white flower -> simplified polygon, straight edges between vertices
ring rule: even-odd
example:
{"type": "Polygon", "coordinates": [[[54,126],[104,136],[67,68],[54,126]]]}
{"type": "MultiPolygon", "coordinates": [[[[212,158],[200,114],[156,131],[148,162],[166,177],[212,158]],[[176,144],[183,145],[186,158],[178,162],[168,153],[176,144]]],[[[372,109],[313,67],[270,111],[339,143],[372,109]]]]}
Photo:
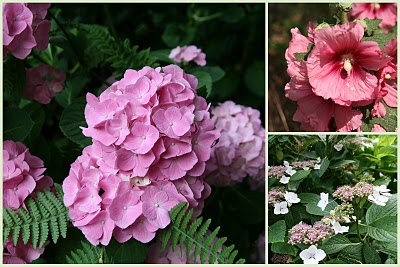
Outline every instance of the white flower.
{"type": "Polygon", "coordinates": [[[331,223],[332,223],[332,227],[335,232],[335,234],[345,233],[349,231],[349,227],[347,226],[341,226],[340,223],[335,221],[334,219],[331,223]]]}
{"type": "Polygon", "coordinates": [[[322,165],[316,164],[314,165],[314,169],[319,170],[321,166],[322,165]]]}
{"type": "Polygon", "coordinates": [[[283,184],[287,184],[289,181],[290,179],[291,178],[284,175],[280,178],[280,180],[279,181],[283,184]]]}
{"type": "Polygon", "coordinates": [[[284,195],[285,199],[287,202],[289,207],[294,203],[299,203],[300,201],[300,199],[299,199],[297,194],[293,192],[290,192],[286,191],[284,195]]]}
{"type": "Polygon", "coordinates": [[[372,140],[372,143],[378,143],[380,141],[378,140],[380,139],[376,138],[372,140]]]}
{"type": "Polygon", "coordinates": [[[317,264],[326,257],[326,253],[321,249],[317,249],[317,248],[314,244],[307,249],[303,250],[300,254],[301,259],[302,259],[304,264],[317,264]]]}
{"type": "Polygon", "coordinates": [[[279,214],[287,214],[288,212],[288,203],[285,201],[281,202],[275,203],[274,208],[275,208],[274,210],[274,214],[278,215],[279,214]]]}
{"type": "Polygon", "coordinates": [[[368,195],[368,200],[369,200],[374,203],[381,206],[385,206],[387,201],[389,200],[389,196],[391,196],[390,192],[389,194],[390,189],[388,189],[386,185],[383,185],[379,186],[374,186],[373,189],[373,194],[369,196],[368,195]]]}
{"type": "Polygon", "coordinates": [[[296,170],[292,170],[294,169],[290,166],[288,166],[285,172],[291,176],[295,174],[296,172],[296,170]]]}
{"type": "Polygon", "coordinates": [[[321,208],[321,209],[323,212],[328,204],[328,199],[329,193],[320,193],[320,198],[322,199],[318,202],[317,206],[321,208]]]}
{"type": "Polygon", "coordinates": [[[337,143],[339,144],[335,144],[334,147],[337,151],[341,151],[343,147],[343,144],[341,143],[337,143]]]}

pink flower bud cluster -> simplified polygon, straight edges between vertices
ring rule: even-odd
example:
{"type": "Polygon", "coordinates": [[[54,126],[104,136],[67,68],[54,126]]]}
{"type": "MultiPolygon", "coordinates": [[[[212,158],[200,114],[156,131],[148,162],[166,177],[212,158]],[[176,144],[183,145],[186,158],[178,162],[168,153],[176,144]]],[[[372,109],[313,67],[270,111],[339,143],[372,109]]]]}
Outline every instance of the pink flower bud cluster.
{"type": "MultiPolygon", "coordinates": [[[[194,253],[194,249],[191,249],[189,259],[187,259],[186,254],[186,246],[182,246],[182,252],[178,244],[173,252],[170,242],[167,243],[165,250],[162,250],[162,243],[159,237],[156,242],[149,247],[147,253],[147,258],[145,262],[151,264],[201,264],[200,257],[198,253],[196,260],[193,262],[194,253]]],[[[216,236],[208,248],[210,248],[219,240],[216,236]]],[[[225,247],[224,245],[218,250],[217,254],[221,253],[221,252],[225,247]]],[[[212,233],[209,231],[207,231],[206,235],[210,235],[212,233]]],[[[218,265],[218,259],[213,263],[218,265]]],[[[208,262],[209,256],[206,257],[206,262],[208,262]]]]}
{"type": "Polygon", "coordinates": [[[333,194],[333,196],[338,198],[343,201],[351,201],[355,197],[359,197],[363,198],[367,197],[373,193],[373,185],[369,183],[363,181],[359,181],[355,186],[346,185],[340,186],[342,187],[337,188],[333,194]]]}
{"type": "Polygon", "coordinates": [[[231,101],[227,101],[212,109],[213,120],[217,129],[221,131],[221,136],[218,143],[212,149],[211,159],[206,166],[207,181],[216,186],[228,186],[242,182],[246,176],[254,177],[261,181],[265,180],[265,129],[261,126],[260,111],[251,108],[238,105],[231,101]]]}
{"type": "MultiPolygon", "coordinates": [[[[382,118],[386,115],[385,103],[388,107],[397,108],[397,39],[393,39],[388,42],[383,50],[379,48],[378,43],[371,41],[362,41],[365,30],[360,22],[355,22],[318,28],[309,23],[308,37],[303,36],[297,28],[291,29],[292,37],[285,55],[288,67],[287,72],[291,79],[285,86],[285,97],[297,102],[298,108],[292,120],[301,123],[302,130],[311,131],[361,131],[362,120],[363,116],[360,107],[373,104],[371,111],[372,116],[382,118]],[[309,54],[305,60],[295,58],[300,52],[309,54]]],[[[375,124],[371,131],[386,131],[381,125],[375,124]]]]}
{"type": "MultiPolygon", "coordinates": [[[[22,143],[7,140],[3,142],[3,208],[8,207],[16,211],[19,207],[26,208],[24,202],[28,196],[35,196],[34,191],[49,189],[53,186],[53,181],[50,177],[42,175],[45,170],[43,161],[39,158],[30,154],[29,149],[22,143]]],[[[38,258],[44,252],[44,247],[34,249],[31,243],[23,244],[22,240],[18,241],[17,246],[13,246],[12,238],[10,235],[4,246],[3,257],[5,263],[29,263],[38,258]]]]}
{"type": "Polygon", "coordinates": [[[62,91],[64,87],[64,83],[66,76],[60,70],[44,64],[41,64],[33,68],[26,69],[26,82],[23,96],[29,99],[35,100],[43,104],[49,104],[51,100],[57,93],[62,91]]]}
{"type": "Polygon", "coordinates": [[[281,186],[279,187],[274,187],[269,190],[268,195],[268,204],[273,205],[278,202],[280,202],[285,199],[285,195],[284,197],[286,191],[285,187],[281,186]]]}
{"type": "Polygon", "coordinates": [[[202,52],[202,50],[193,45],[188,46],[179,47],[177,47],[172,50],[169,56],[169,58],[173,59],[175,62],[180,63],[183,61],[186,62],[194,61],[197,65],[201,66],[205,66],[206,64],[206,57],[205,53],[202,52]]]}
{"type": "Polygon", "coordinates": [[[83,133],[93,139],[93,145],[86,147],[81,155],[71,166],[69,176],[63,181],[64,204],[71,209],[69,213],[74,226],[82,230],[88,240],[94,245],[102,244],[107,245],[113,235],[121,243],[133,238],[146,244],[153,239],[158,229],[163,229],[170,223],[169,212],[179,202],[189,202],[189,206],[195,208],[195,215],[199,216],[204,204],[204,199],[208,197],[211,189],[204,179],[205,162],[210,158],[212,144],[217,140],[220,134],[214,127],[205,99],[196,95],[197,80],[194,76],[186,74],[177,65],[164,66],[162,74],[159,69],[146,67],[139,71],[127,70],[123,79],[114,83],[98,97],[88,93],[85,114],[88,127],[83,129],[83,133]]]}
{"type": "Polygon", "coordinates": [[[327,219],[333,220],[337,222],[344,223],[349,223],[351,219],[353,214],[354,214],[354,210],[353,205],[347,202],[344,202],[342,203],[334,208],[334,209],[330,211],[330,216],[326,216],[322,219],[324,220],[324,218],[329,218],[327,219]]]}
{"type": "Polygon", "coordinates": [[[287,169],[287,167],[285,166],[268,166],[268,177],[274,177],[278,178],[282,177],[285,173],[287,169]]]}
{"type": "Polygon", "coordinates": [[[30,54],[32,49],[35,48],[39,50],[45,50],[48,45],[49,39],[48,35],[51,28],[51,24],[49,20],[44,20],[47,14],[47,10],[50,6],[50,4],[34,3],[3,3],[3,57],[9,52],[18,59],[25,59],[30,54]]]}
{"type": "Polygon", "coordinates": [[[290,236],[289,237],[288,243],[293,245],[298,244],[308,244],[313,245],[317,243],[321,240],[328,238],[334,235],[334,232],[331,226],[321,221],[316,221],[313,226],[306,224],[301,222],[290,229],[289,232],[290,236]]]}
{"type": "Polygon", "coordinates": [[[309,160],[305,161],[298,161],[292,162],[290,163],[293,168],[300,168],[298,169],[310,168],[314,167],[316,164],[320,163],[320,160],[309,160]]]}

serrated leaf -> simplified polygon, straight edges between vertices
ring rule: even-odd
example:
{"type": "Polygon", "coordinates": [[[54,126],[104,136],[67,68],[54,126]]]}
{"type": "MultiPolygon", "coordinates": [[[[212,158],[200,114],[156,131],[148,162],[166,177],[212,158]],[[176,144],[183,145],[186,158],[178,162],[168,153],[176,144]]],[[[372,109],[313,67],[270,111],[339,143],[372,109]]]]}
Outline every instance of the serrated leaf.
{"type": "Polygon", "coordinates": [[[316,171],[318,172],[317,173],[318,177],[322,177],[325,172],[328,168],[330,164],[330,162],[327,158],[323,158],[320,165],[320,169],[316,171]]]}
{"type": "Polygon", "coordinates": [[[298,170],[297,172],[290,177],[290,181],[299,181],[307,177],[311,172],[311,170],[298,170]]]}
{"type": "Polygon", "coordinates": [[[366,264],[381,264],[381,259],[378,253],[370,244],[366,243],[364,243],[363,248],[363,254],[365,261],[366,264]]]}
{"type": "Polygon", "coordinates": [[[61,130],[67,138],[80,145],[83,147],[90,145],[91,139],[83,135],[81,127],[87,127],[86,119],[85,118],[84,111],[86,104],[85,98],[78,98],[65,109],[62,114],[60,121],[59,126],[61,130]]]}
{"type": "Polygon", "coordinates": [[[283,220],[281,220],[268,227],[268,243],[273,243],[284,242],[284,240],[286,232],[286,222],[283,220]]]}
{"type": "Polygon", "coordinates": [[[368,234],[375,239],[381,241],[388,242],[392,242],[396,240],[397,240],[397,217],[393,216],[386,216],[377,220],[372,223],[368,224],[368,234]]]}
{"type": "Polygon", "coordinates": [[[271,246],[271,248],[272,252],[280,254],[286,254],[294,256],[298,255],[297,254],[298,249],[292,245],[289,244],[285,242],[282,242],[278,243],[273,243],[271,246]]]}
{"type": "Polygon", "coordinates": [[[368,35],[370,35],[375,31],[378,29],[378,25],[381,23],[382,19],[369,19],[368,17],[364,19],[364,20],[367,26],[367,28],[366,30],[368,35]]]}
{"type": "Polygon", "coordinates": [[[359,244],[357,243],[353,243],[348,239],[342,235],[340,234],[339,234],[330,238],[324,242],[321,248],[327,255],[336,253],[350,246],[357,245],[359,244]]]}
{"type": "Polygon", "coordinates": [[[29,134],[34,124],[28,113],[24,110],[16,108],[5,108],[4,111],[4,115],[3,136],[4,140],[9,140],[18,141],[22,142],[29,134]]]}

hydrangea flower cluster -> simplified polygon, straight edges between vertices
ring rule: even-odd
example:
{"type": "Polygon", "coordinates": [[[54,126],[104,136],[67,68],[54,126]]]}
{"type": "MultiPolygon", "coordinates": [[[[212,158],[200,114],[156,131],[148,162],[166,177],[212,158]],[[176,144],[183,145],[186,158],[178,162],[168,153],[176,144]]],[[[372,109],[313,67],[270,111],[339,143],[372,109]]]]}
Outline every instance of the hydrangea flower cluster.
{"type": "Polygon", "coordinates": [[[382,19],[382,22],[377,27],[384,28],[389,28],[394,27],[397,21],[397,3],[354,3],[352,8],[349,14],[350,17],[361,19],[367,18],[372,19],[382,19]]]}
{"type": "Polygon", "coordinates": [[[261,181],[265,181],[265,129],[261,126],[260,113],[258,110],[238,105],[231,101],[227,101],[213,108],[211,112],[213,116],[212,119],[215,123],[216,129],[220,130],[221,134],[219,141],[212,149],[211,157],[206,166],[206,170],[207,180],[210,184],[218,186],[227,186],[242,182],[245,177],[249,176],[261,181]]]}
{"type": "Polygon", "coordinates": [[[352,201],[354,197],[366,198],[367,197],[373,194],[373,185],[369,183],[363,181],[359,181],[355,186],[346,185],[340,186],[342,187],[337,188],[333,194],[333,196],[338,198],[343,201],[352,201]]]}
{"type": "Polygon", "coordinates": [[[343,202],[332,210],[330,211],[330,215],[326,216],[323,217],[322,220],[324,223],[329,224],[333,222],[333,221],[341,223],[347,223],[351,222],[351,218],[353,218],[354,210],[353,205],[347,202],[343,202]]]}
{"type": "Polygon", "coordinates": [[[278,186],[280,187],[272,187],[268,192],[268,204],[270,205],[274,205],[278,202],[279,202],[284,199],[285,189],[283,186],[278,186]]]}
{"type": "Polygon", "coordinates": [[[197,65],[201,66],[205,66],[206,64],[206,54],[202,52],[202,50],[193,45],[189,45],[191,46],[185,46],[181,47],[179,46],[173,49],[169,55],[169,58],[173,59],[177,63],[194,61],[197,65]]]}
{"type": "Polygon", "coordinates": [[[288,208],[294,204],[300,202],[300,200],[297,195],[296,193],[286,191],[284,187],[275,187],[270,189],[268,193],[268,202],[269,204],[274,206],[274,214],[278,215],[279,214],[285,214],[289,212],[288,208]]]}
{"type": "Polygon", "coordinates": [[[25,59],[30,54],[32,49],[35,48],[39,50],[44,50],[47,48],[49,39],[48,35],[51,28],[51,24],[49,20],[45,20],[45,16],[47,15],[47,10],[50,6],[50,4],[35,3],[3,3],[3,58],[9,52],[18,59],[25,59]]]}
{"type": "Polygon", "coordinates": [[[194,208],[197,217],[204,206],[204,199],[210,195],[210,187],[204,180],[205,163],[210,157],[212,144],[219,138],[219,131],[215,130],[205,99],[196,95],[197,80],[194,76],[186,74],[176,64],[161,68],[154,69],[146,67],[139,71],[127,70],[123,79],[114,83],[98,97],[88,93],[85,114],[88,127],[83,129],[84,134],[92,138],[93,144],[85,148],[82,154],[71,166],[70,173],[63,183],[64,203],[70,209],[69,213],[74,226],[78,227],[93,245],[107,245],[113,235],[119,242],[125,242],[131,238],[147,243],[153,239],[157,230],[165,228],[170,222],[168,211],[179,202],[189,202],[189,206],[194,208]]]}
{"type": "Polygon", "coordinates": [[[299,169],[308,170],[312,168],[316,170],[321,168],[320,167],[319,163],[321,161],[319,157],[317,160],[297,161],[290,163],[286,161],[284,161],[284,166],[268,166],[268,175],[270,178],[273,177],[280,180],[279,181],[280,183],[285,184],[289,183],[291,177],[298,171],[293,168],[299,169]]]}
{"type": "Polygon", "coordinates": [[[334,231],[330,225],[325,223],[321,221],[317,221],[313,225],[309,225],[302,222],[292,227],[289,231],[289,238],[288,243],[293,245],[298,244],[309,244],[313,245],[317,243],[321,240],[328,238],[334,235],[334,231]]]}
{"type": "Polygon", "coordinates": [[[60,69],[54,68],[48,65],[41,64],[33,68],[26,69],[26,82],[23,96],[29,99],[35,100],[43,104],[49,104],[51,100],[55,95],[63,90],[64,86],[64,82],[66,78],[65,74],[62,73],[60,69]]]}
{"type": "MultiPolygon", "coordinates": [[[[383,117],[387,114],[383,102],[390,107],[397,107],[397,66],[397,54],[397,39],[390,40],[382,51],[376,42],[370,41],[361,41],[364,35],[364,29],[360,22],[354,22],[328,27],[315,27],[310,23],[308,29],[308,37],[303,36],[297,28],[291,29],[292,37],[285,55],[288,66],[287,70],[291,80],[285,87],[285,94],[290,100],[297,101],[298,109],[294,115],[293,120],[301,123],[301,129],[308,131],[361,131],[363,113],[357,108],[368,105],[374,104],[371,114],[376,117],[383,117]],[[306,60],[296,60],[296,53],[307,53],[310,44],[312,48],[306,60]],[[331,121],[334,116],[334,123],[331,121]]],[[[375,125],[374,130],[381,129],[375,125]]]]}
{"type": "MultiPolygon", "coordinates": [[[[53,186],[53,181],[50,177],[42,175],[45,170],[43,161],[39,158],[30,154],[29,149],[22,143],[8,140],[3,142],[3,208],[8,207],[16,211],[19,207],[26,208],[24,202],[28,196],[34,196],[34,191],[40,191],[48,189],[53,186]]],[[[29,263],[38,258],[44,252],[44,247],[34,249],[31,243],[23,244],[21,239],[15,247],[10,236],[4,246],[3,257],[5,263],[29,263]]]]}

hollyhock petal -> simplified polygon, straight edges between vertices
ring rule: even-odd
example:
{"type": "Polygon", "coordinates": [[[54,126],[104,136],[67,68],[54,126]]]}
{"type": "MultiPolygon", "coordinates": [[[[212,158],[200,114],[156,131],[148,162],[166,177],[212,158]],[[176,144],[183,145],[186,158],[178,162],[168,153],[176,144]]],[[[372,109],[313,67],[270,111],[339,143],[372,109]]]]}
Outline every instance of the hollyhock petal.
{"type": "Polygon", "coordinates": [[[372,70],[376,70],[376,71],[384,67],[388,63],[390,62],[392,58],[384,55],[376,42],[370,41],[363,41],[365,42],[361,42],[359,49],[360,51],[357,55],[357,61],[360,66],[367,69],[372,70]]]}
{"type": "Polygon", "coordinates": [[[374,124],[374,125],[371,130],[371,132],[387,132],[385,128],[378,124],[374,124]]]}
{"type": "Polygon", "coordinates": [[[397,90],[390,86],[387,86],[386,84],[385,89],[389,92],[383,98],[386,104],[390,107],[397,107],[397,90]]]}
{"type": "Polygon", "coordinates": [[[337,131],[343,131],[348,132],[354,130],[362,126],[362,118],[363,116],[360,110],[352,110],[352,108],[343,106],[336,105],[335,107],[334,116],[337,127],[337,131]]]}

